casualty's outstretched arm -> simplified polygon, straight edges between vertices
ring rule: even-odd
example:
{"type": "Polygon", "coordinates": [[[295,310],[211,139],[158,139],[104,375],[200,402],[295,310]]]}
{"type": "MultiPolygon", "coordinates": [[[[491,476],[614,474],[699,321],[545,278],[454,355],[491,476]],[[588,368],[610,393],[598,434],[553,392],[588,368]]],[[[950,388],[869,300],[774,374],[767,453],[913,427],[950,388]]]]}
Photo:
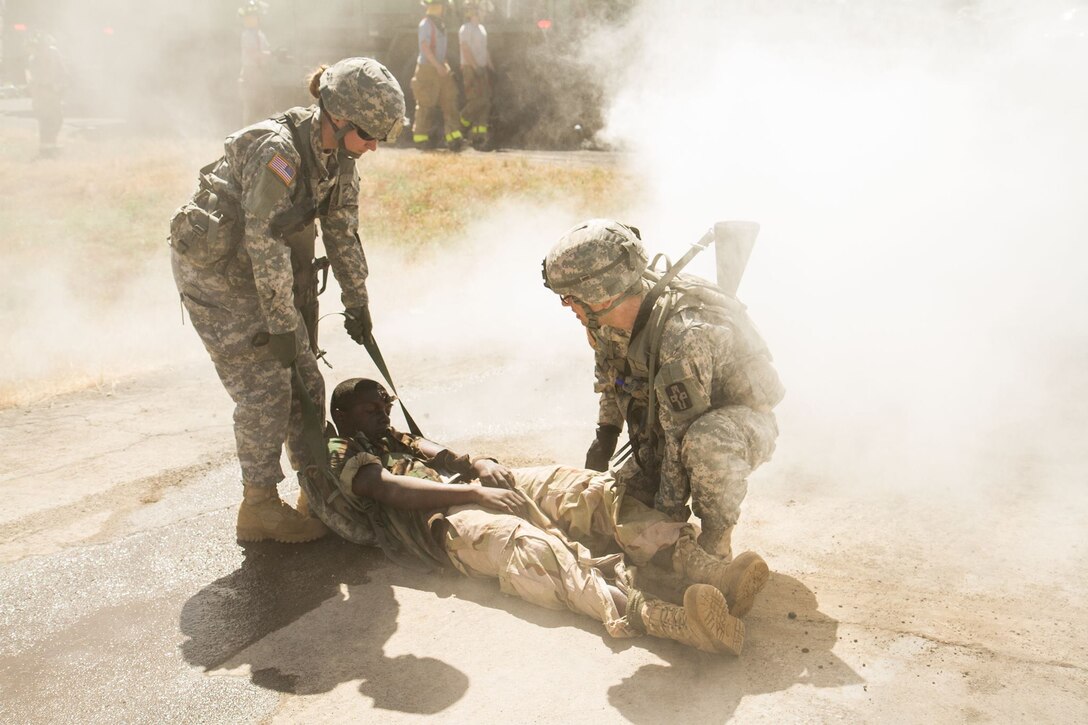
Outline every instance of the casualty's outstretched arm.
{"type": "Polygon", "coordinates": [[[526,517],[528,513],[527,499],[520,491],[471,485],[453,486],[412,477],[393,474],[376,463],[360,467],[352,481],[352,490],[355,495],[366,497],[399,509],[414,510],[439,510],[465,504],[476,504],[497,512],[526,517]]]}

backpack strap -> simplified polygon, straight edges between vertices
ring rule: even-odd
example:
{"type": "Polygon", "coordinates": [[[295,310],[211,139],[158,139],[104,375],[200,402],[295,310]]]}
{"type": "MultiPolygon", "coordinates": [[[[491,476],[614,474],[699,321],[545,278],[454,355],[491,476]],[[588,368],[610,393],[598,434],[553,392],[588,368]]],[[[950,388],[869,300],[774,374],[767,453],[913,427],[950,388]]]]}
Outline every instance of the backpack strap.
{"type": "Polygon", "coordinates": [[[658,299],[664,292],[668,285],[697,254],[707,248],[715,238],[715,232],[712,226],[685,254],[677,263],[671,266],[645,297],[641,304],[632,329],[631,336],[632,340],[643,330],[658,299]]]}

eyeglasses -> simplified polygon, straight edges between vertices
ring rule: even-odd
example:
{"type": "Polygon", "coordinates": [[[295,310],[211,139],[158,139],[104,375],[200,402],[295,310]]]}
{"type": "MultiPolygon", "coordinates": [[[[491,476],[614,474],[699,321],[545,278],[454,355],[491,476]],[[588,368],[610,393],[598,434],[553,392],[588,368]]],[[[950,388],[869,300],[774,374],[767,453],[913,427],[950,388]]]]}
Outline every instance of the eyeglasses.
{"type": "Polygon", "coordinates": [[[570,306],[578,300],[571,293],[566,295],[560,295],[561,303],[565,306],[570,306]]]}
{"type": "Polygon", "coordinates": [[[380,401],[368,401],[362,404],[364,412],[368,414],[374,414],[382,412],[389,416],[394,403],[398,398],[383,390],[377,390],[380,401]]]}

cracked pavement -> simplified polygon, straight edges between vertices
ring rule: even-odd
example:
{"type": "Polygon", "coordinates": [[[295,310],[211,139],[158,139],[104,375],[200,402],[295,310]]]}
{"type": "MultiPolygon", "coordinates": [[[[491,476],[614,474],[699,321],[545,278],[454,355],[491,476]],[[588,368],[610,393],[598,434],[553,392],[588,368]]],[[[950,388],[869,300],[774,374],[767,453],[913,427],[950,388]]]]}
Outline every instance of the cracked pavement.
{"type": "MultiPolygon", "coordinates": [[[[461,722],[638,722],[1004,722],[1074,722],[1088,720],[1088,623],[1082,501],[1054,501],[1028,518],[1012,515],[1033,497],[1031,484],[1004,490],[1003,504],[980,516],[971,498],[851,496],[799,471],[787,456],[755,475],[737,544],[762,552],[775,573],[747,620],[747,648],[739,659],[715,658],[657,639],[609,640],[597,624],[569,613],[542,610],[500,594],[493,583],[404,571],[371,551],[330,538],[308,545],[237,545],[232,536],[238,482],[231,451],[229,402],[205,365],[196,364],[0,413],[5,509],[0,527],[0,620],[6,635],[0,645],[0,717],[6,722],[298,722],[321,721],[414,722],[425,719],[461,722]]],[[[577,398],[529,421],[517,410],[473,427],[424,419],[448,443],[522,464],[578,458],[583,441],[571,425],[587,402],[577,398]]],[[[401,386],[416,410],[464,409],[504,375],[501,359],[483,374],[479,359],[465,359],[411,378],[416,386],[401,386]]]]}

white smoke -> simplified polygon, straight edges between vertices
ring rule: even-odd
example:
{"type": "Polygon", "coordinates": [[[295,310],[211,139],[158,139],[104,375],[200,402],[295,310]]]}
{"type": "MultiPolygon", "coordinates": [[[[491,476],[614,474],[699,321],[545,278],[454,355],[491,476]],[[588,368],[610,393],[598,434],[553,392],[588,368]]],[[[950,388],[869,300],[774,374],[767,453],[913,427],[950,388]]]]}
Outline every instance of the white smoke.
{"type": "MultiPolygon", "coordinates": [[[[705,1],[679,4],[643,3],[622,30],[611,29],[594,43],[597,61],[619,60],[605,136],[628,150],[650,201],[629,213],[653,251],[668,251],[675,260],[715,219],[753,219],[763,227],[740,293],[771,346],[789,393],[780,409],[783,437],[776,465],[827,474],[837,483],[939,488],[1007,478],[1010,469],[1034,466],[1033,486],[1045,485],[1048,459],[1082,455],[1088,376],[1086,236],[1088,89],[1082,78],[1088,55],[1081,8],[1069,3],[898,3],[887,7],[848,2],[779,4],[705,1]]],[[[712,277],[711,259],[703,258],[695,270],[712,277]]]]}
{"type": "MultiPolygon", "coordinates": [[[[533,461],[575,460],[591,437],[596,415],[591,351],[580,323],[543,287],[540,266],[544,253],[578,216],[563,204],[542,206],[524,198],[502,200],[490,214],[443,243],[444,252],[410,260],[395,249],[368,250],[371,273],[368,283],[377,339],[405,402],[428,436],[444,442],[473,439],[475,446],[498,446],[519,439],[512,447],[533,461]]],[[[377,371],[359,348],[344,340],[337,320],[322,322],[322,345],[330,348],[336,369],[325,373],[330,388],[341,378],[359,375],[379,379],[377,371]]],[[[333,290],[326,297],[330,311],[338,294],[333,290]]],[[[394,424],[404,426],[395,413],[394,424]]]]}
{"type": "MultiPolygon", "coordinates": [[[[588,46],[611,92],[606,137],[624,148],[642,189],[623,219],[642,228],[649,247],[676,258],[715,220],[744,217],[762,223],[762,232],[740,291],[772,349],[789,393],[780,409],[783,433],[775,469],[817,472],[842,484],[951,486],[1053,461],[1081,460],[1085,422],[1088,289],[1084,259],[1088,94],[1080,76],[1088,58],[1084,8],[1067,3],[886,4],[880,7],[843,2],[778,4],[706,1],[641,4],[624,25],[600,33],[588,46]]],[[[586,436],[593,426],[589,354],[574,319],[539,287],[538,264],[549,245],[578,217],[572,208],[541,208],[526,200],[502,205],[429,262],[370,250],[375,319],[390,361],[422,354],[437,362],[460,355],[497,365],[472,418],[453,418],[471,433],[508,430],[550,410],[586,436]]],[[[4,274],[7,300],[33,300],[45,319],[12,302],[4,316],[8,340],[5,382],[83,372],[103,379],[163,360],[202,355],[196,336],[176,323],[172,284],[160,257],[151,276],[135,270],[113,310],[91,309],[72,288],[73,273],[54,265],[24,278],[13,265],[4,274]]],[[[709,253],[693,262],[693,271],[713,277],[709,253]]],[[[336,308],[334,293],[323,298],[326,311],[336,308]]]]}

